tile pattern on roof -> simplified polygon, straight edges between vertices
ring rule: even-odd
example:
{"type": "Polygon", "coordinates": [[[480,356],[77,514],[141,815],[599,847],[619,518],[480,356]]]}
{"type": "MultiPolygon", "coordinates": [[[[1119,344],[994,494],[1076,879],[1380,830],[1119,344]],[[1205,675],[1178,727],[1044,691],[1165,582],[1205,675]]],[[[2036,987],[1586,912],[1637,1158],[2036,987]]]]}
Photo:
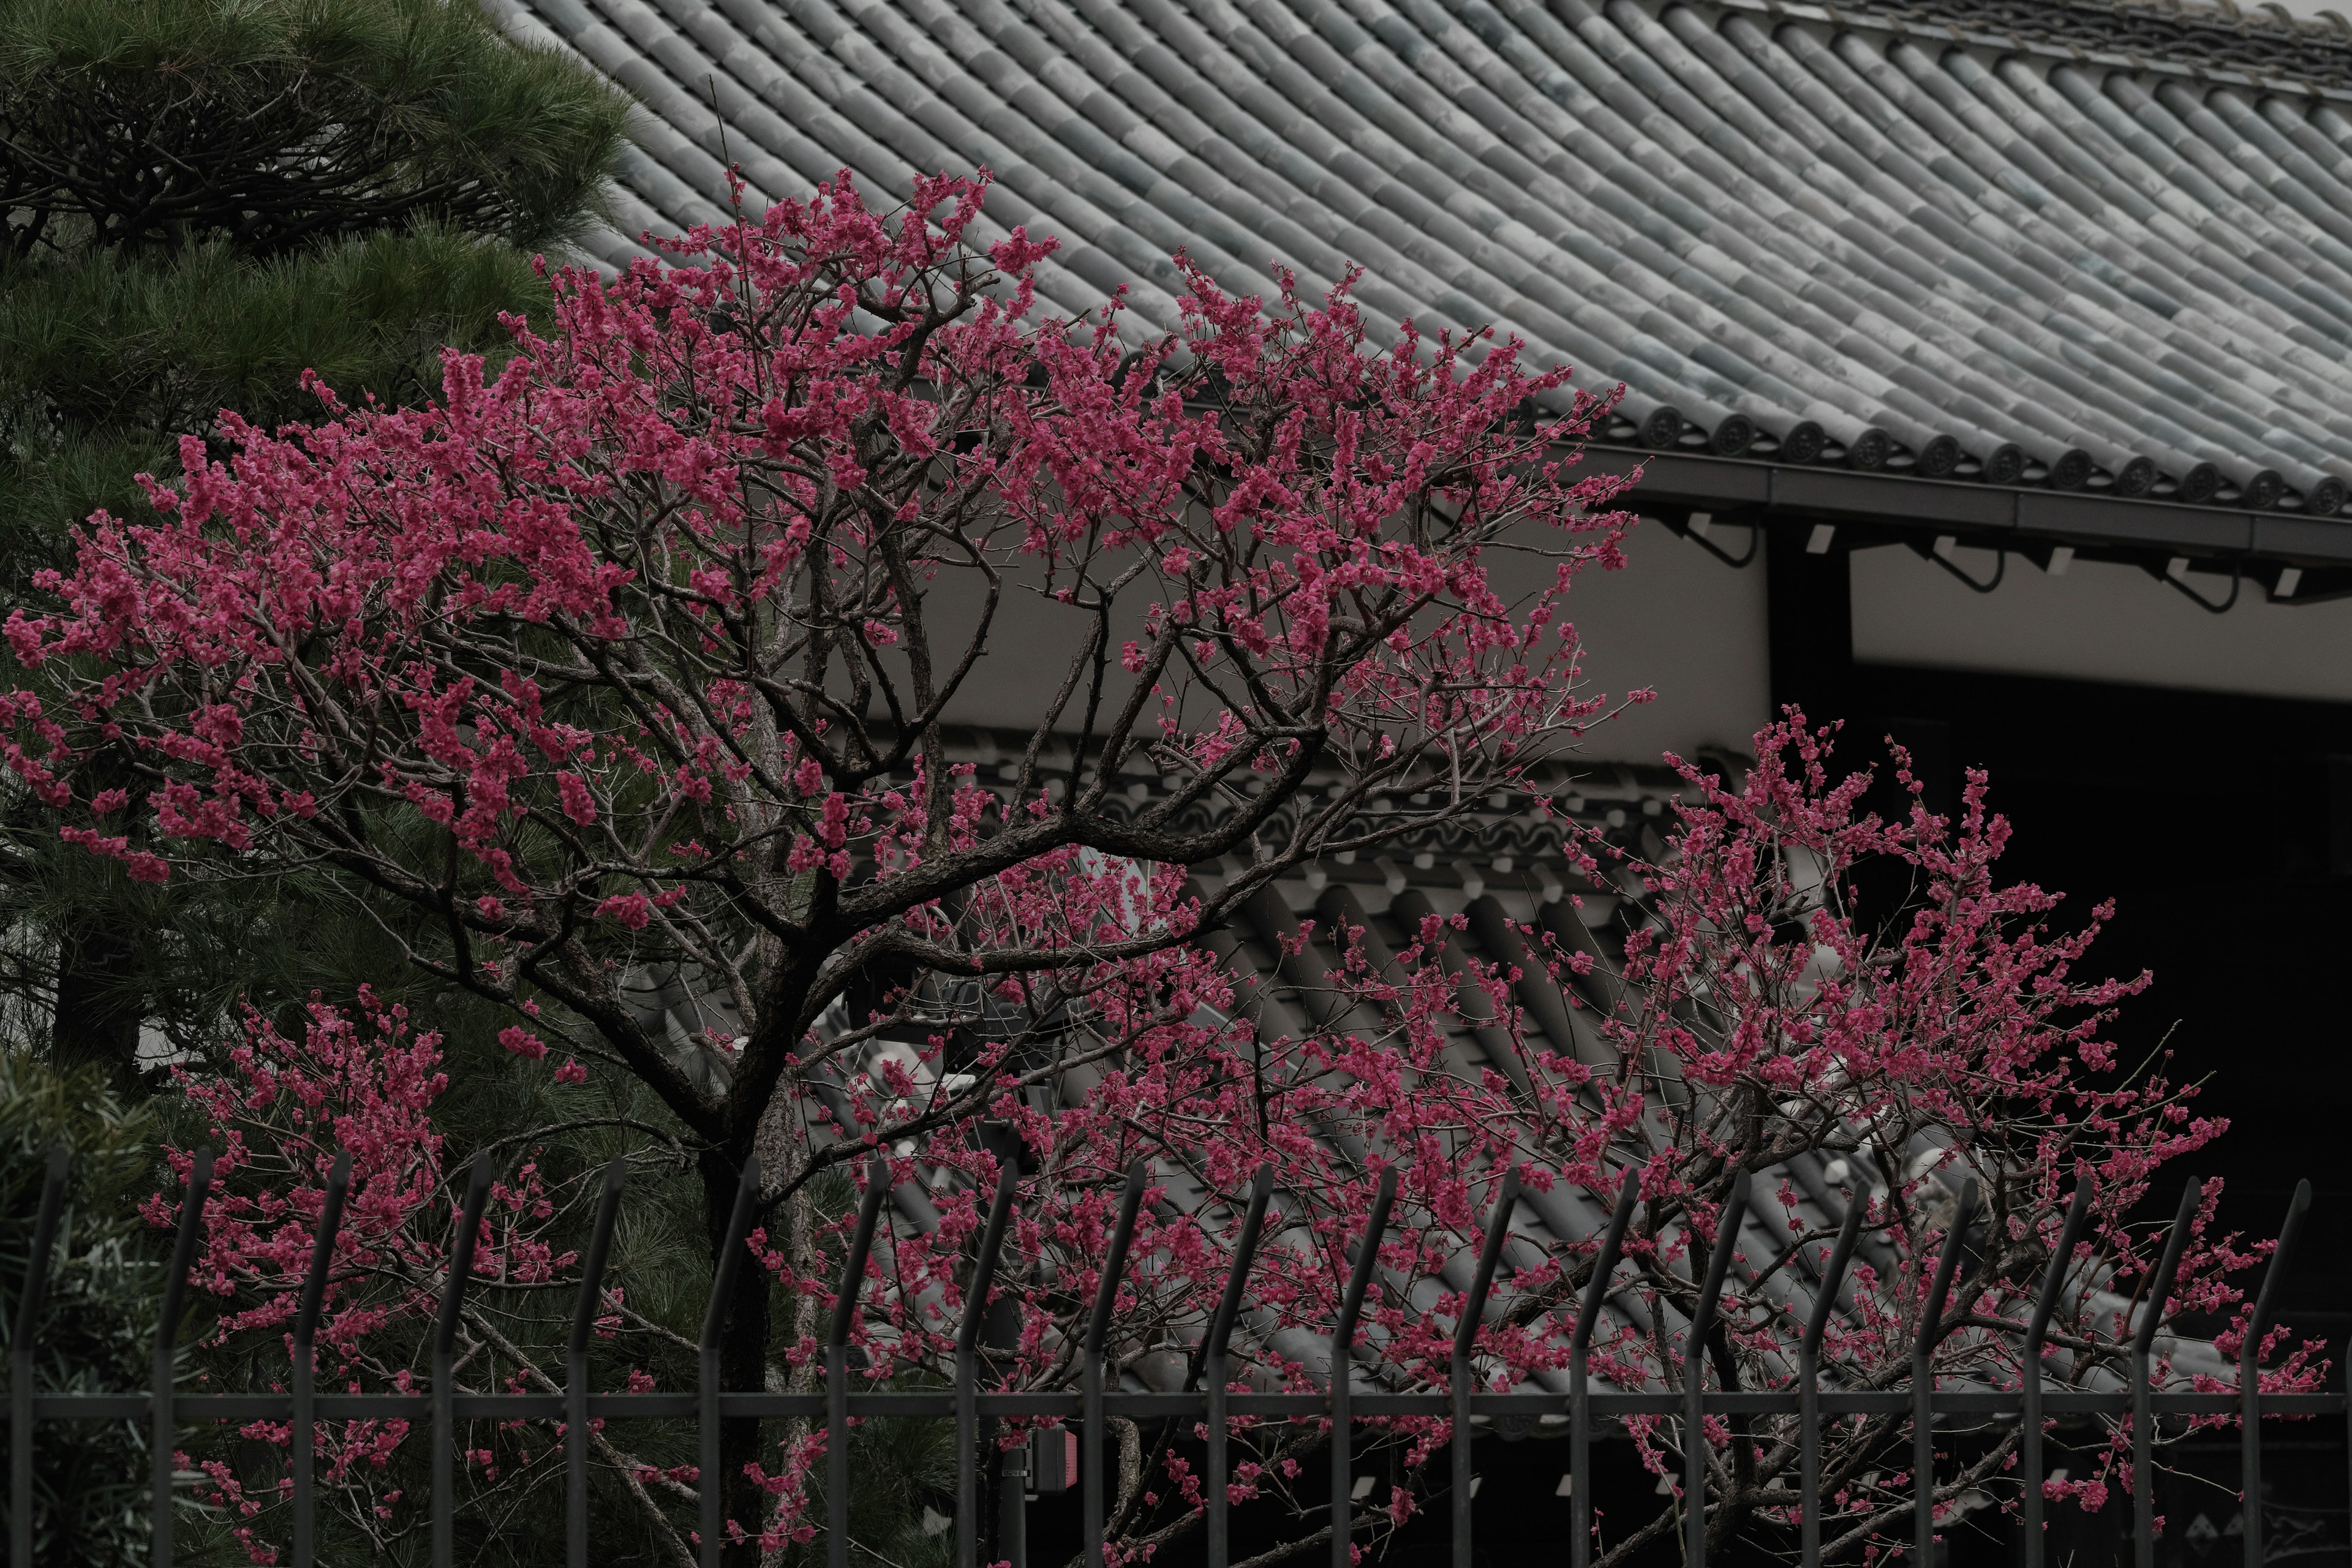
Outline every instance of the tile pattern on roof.
{"type": "Polygon", "coordinates": [[[1887,32],[1646,0],[487,0],[515,33],[570,48],[635,92],[646,107],[609,229],[587,244],[609,266],[643,253],[627,237],[721,218],[727,160],[739,164],[755,205],[849,168],[867,192],[904,195],[915,173],[986,165],[997,174],[982,239],[1020,223],[1064,240],[1040,279],[1048,309],[1094,311],[1123,283],[1139,334],[1173,323],[1171,253],[1181,247],[1229,288],[1259,292],[1277,258],[1318,289],[1362,267],[1359,295],[1372,318],[1515,333],[1593,393],[1626,388],[1611,437],[1666,447],[2331,514],[2352,471],[2352,105],[1887,32]]]}
{"type": "MultiPolygon", "coordinates": [[[[1259,891],[1232,925],[1204,941],[1235,976],[1235,1004],[1269,1037],[1338,1026],[1346,1011],[1327,977],[1345,961],[1335,933],[1360,931],[1376,965],[1412,945],[1427,916],[1466,917],[1449,936],[1458,964],[1516,968],[1523,1038],[1540,1050],[1598,1064],[1606,1058],[1596,1019],[1615,1004],[1608,978],[1623,958],[1625,938],[1649,920],[1646,889],[1633,876],[1605,887],[1581,880],[1563,858],[1559,823],[1530,812],[1526,797],[1503,797],[1466,820],[1397,842],[1378,858],[1334,858],[1259,891]],[[1562,984],[1529,951],[1545,937],[1602,960],[1591,976],[1562,984]]],[[[1811,1152],[1757,1172],[1734,1271],[1748,1281],[1786,1247],[1791,1217],[1821,1235],[1838,1229],[1852,1179],[1840,1158],[1811,1152]],[[1777,1199],[1784,1185],[1797,1195],[1793,1215],[1777,1199]]],[[[1656,858],[1678,782],[1663,770],[1619,766],[1561,778],[1549,798],[1595,837],[1635,856],[1656,858]]],[[[668,1037],[692,1071],[724,1074],[725,1058],[698,1042],[711,1033],[740,1037],[742,1024],[724,993],[700,989],[689,974],[639,972],[629,993],[641,1023],[668,1037]]],[[[1521,1194],[1505,1258],[1513,1275],[1598,1238],[1609,1218],[1602,1202],[1566,1183],[1521,1194]]],[[[1672,1304],[1643,1294],[1630,1272],[1603,1308],[1611,1324],[1649,1337],[1646,1349],[1622,1351],[1639,1377],[1601,1376],[1631,1392],[1675,1389],[1687,1323],[1672,1304]]],[[[1519,1082],[1525,1065],[1479,986],[1464,984],[1459,1011],[1444,1020],[1448,1070],[1468,1077],[1492,1072],[1519,1082]]],[[[1241,1337],[1318,1373],[1330,1366],[1329,1339],[1247,1305],[1238,1324],[1241,1337]]],[[[1151,1170],[1168,1209],[1207,1215],[1213,1235],[1234,1217],[1192,1170],[1162,1159],[1151,1170]]],[[[1815,1258],[1800,1255],[1800,1268],[1771,1269],[1764,1295],[1796,1322],[1811,1314],[1815,1258]]],[[[1433,1276],[1382,1280],[1423,1309],[1465,1285],[1474,1258],[1466,1246],[1433,1276]]],[[[2209,1344],[2164,1331],[2157,1342],[2179,1373],[2233,1382],[2235,1369],[2209,1344]]],[[[889,1051],[925,1086],[939,1066],[926,1049],[879,1041],[835,1068],[849,1081],[889,1051]]],[[[893,1189],[891,1223],[908,1234],[939,1223],[933,1191],[910,1181],[893,1189]]],[[[1357,1382],[1366,1388],[1402,1386],[1381,1355],[1384,1331],[1368,1324],[1357,1339],[1357,1382]]],[[[1130,1389],[1181,1387],[1188,1363],[1181,1355],[1141,1358],[1126,1373],[1130,1389]]],[[[2097,1310],[2128,1317],[2131,1306],[2099,1274],[2080,1280],[2097,1310]]],[[[1061,1103],[1081,1103],[1101,1074],[1083,1065],[1058,1079],[1061,1103]]],[[[1507,1417],[1499,1426],[1511,1436],[1564,1435],[1558,1417],[1507,1417]]],[[[1565,1373],[1538,1370],[1519,1385],[1520,1392],[1568,1393],[1565,1373]]],[[[1889,1279],[1895,1256],[1883,1241],[1865,1238],[1863,1257],[1889,1279]]],[[[857,1124],[848,1100],[821,1085],[833,1126],[857,1124]]],[[[2113,1392],[2125,1384],[2103,1363],[2085,1371],[2083,1387],[2113,1392]]],[[[1266,1257],[1286,1245],[1277,1194],[1266,1257]]],[[[1511,1311],[1507,1289],[1489,1300],[1490,1320],[1511,1311]]],[[[1195,873],[1206,884],[1239,867],[1202,867],[1195,873]]],[[[1180,1337],[1201,1335],[1204,1321],[1175,1325],[1180,1337]]],[[[1910,1154],[1934,1153],[1924,1141],[1910,1154]]]]}
{"type": "MultiPolygon", "coordinates": [[[[1836,7],[1839,21],[1888,26],[2100,57],[2110,62],[2142,63],[2206,77],[2287,83],[2336,91],[2352,90],[2352,22],[2333,10],[2299,19],[2273,4],[2240,8],[2231,0],[2182,4],[2156,0],[1886,0],[1880,4],[1836,7]]],[[[1777,8],[1796,16],[1830,9],[1800,1],[1777,8]]],[[[1729,0],[1761,10],[1774,9],[1779,0],[1729,0]]]]}

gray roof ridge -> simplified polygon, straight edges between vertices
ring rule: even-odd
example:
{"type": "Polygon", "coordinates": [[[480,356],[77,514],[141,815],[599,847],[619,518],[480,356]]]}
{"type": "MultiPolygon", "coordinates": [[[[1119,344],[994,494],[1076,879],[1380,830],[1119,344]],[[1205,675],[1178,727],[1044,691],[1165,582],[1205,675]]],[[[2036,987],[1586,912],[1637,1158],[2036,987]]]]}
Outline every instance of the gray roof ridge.
{"type": "Polygon", "coordinates": [[[2009,52],[2336,99],[2352,98],[2352,21],[2332,9],[2315,18],[2297,18],[2273,4],[2242,10],[2227,0],[1908,0],[1838,4],[1833,0],[1705,0],[1710,7],[1829,24],[1832,27],[1926,37],[2009,52]]]}

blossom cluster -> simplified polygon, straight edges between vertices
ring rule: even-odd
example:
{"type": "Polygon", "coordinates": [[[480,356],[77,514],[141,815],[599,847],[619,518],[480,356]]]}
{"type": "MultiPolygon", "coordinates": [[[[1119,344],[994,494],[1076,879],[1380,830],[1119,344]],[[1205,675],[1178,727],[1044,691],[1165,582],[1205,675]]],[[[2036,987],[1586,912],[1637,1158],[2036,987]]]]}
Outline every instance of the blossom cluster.
{"type": "MultiPolygon", "coordinates": [[[[2110,1359],[2148,1243],[2126,1217],[2157,1167],[2214,1136],[2180,1086],[2116,1069],[2105,1030],[2137,985],[2077,976],[2098,921],[2058,931],[2053,897],[1994,874],[2008,832],[1974,779],[1954,820],[1918,805],[1882,819],[1801,718],[1766,731],[1742,779],[1685,772],[1680,822],[1651,861],[1588,843],[1577,878],[1640,912],[1622,946],[1599,943],[1564,905],[1473,945],[1467,910],[1374,920],[1342,900],[1297,917],[1288,880],[1547,790],[1612,702],[1585,684],[1570,597],[1580,573],[1620,565],[1622,479],[1578,471],[1576,445],[1600,409],[1490,333],[1369,343],[1348,287],[1309,301],[1278,271],[1265,298],[1234,297],[1177,258],[1181,331],[1141,341],[1118,308],[1085,321],[1037,319],[1030,273],[1055,242],[1017,231],[983,254],[966,243],[986,178],[924,180],[898,212],[870,210],[847,178],[685,238],[615,278],[557,269],[543,328],[520,320],[503,368],[453,353],[427,405],[346,407],[322,386],[322,424],[269,432],[227,416],[137,518],[93,517],[46,608],[6,622],[24,685],[0,696],[1,757],[83,848],[132,875],[317,875],[367,903],[422,970],[511,1012],[507,1049],[633,1075],[694,1147],[714,1233],[753,1153],[765,1172],[756,1256],[726,1313],[726,1365],[807,1390],[840,1225],[816,1195],[878,1152],[937,1212],[881,1247],[861,1339],[874,1377],[940,1372],[970,1281],[967,1258],[1003,1160],[1024,1171],[1006,1274],[1019,1327],[991,1374],[1010,1388],[1066,1385],[1125,1170],[1147,1159],[1156,1181],[1114,1315],[1122,1374],[1183,1367],[1228,1269],[1241,1195],[1269,1164],[1281,1194],[1249,1299],[1247,1378],[1302,1389],[1329,1374],[1322,1338],[1377,1182],[1394,1169],[1403,1191],[1362,1335],[1369,1375],[1442,1385],[1475,1237],[1500,1180],[1602,1205],[1634,1169],[1643,1209],[1626,1254],[1643,1322],[1612,1321],[1595,1366],[1623,1384],[1672,1382],[1696,1260],[1739,1171],[1825,1170],[1873,1215],[1862,1301],[1832,1342],[1853,1378],[1895,1374],[1956,1181],[1976,1179],[1991,1219],[1962,1288],[1970,1326],[1936,1352],[1949,1375],[2015,1376],[2014,1317],[2080,1173],[2099,1179],[2095,1249],[2053,1341],[2085,1369],[2110,1359]],[[695,985],[721,1019],[677,1040],[630,994],[646,975],[695,985]],[[947,734],[1013,694],[1027,731],[982,769],[947,734]],[[1278,985],[1234,956],[1241,922],[1263,927],[1278,985]],[[798,1339],[781,1370],[764,1364],[774,1310],[798,1339]]],[[[379,1347],[431,1297],[444,1215],[429,1038],[363,999],[355,1018],[320,1005],[295,1038],[255,1019],[226,1078],[189,1083],[230,1152],[205,1274],[245,1331],[280,1324],[330,1148],[349,1138],[362,1178],[329,1341],[357,1376],[406,1378],[379,1347]]],[[[1741,1262],[1718,1363],[1759,1387],[1780,1383],[1821,1196],[1783,1185],[1760,1199],[1788,1242],[1741,1262]]],[[[1591,1243],[1517,1249],[1478,1365],[1496,1384],[1559,1373],[1558,1314],[1584,1285],[1591,1243]]],[[[741,1552],[805,1538],[814,1435],[765,1449],[756,1421],[728,1421],[720,1486],[741,1552]]],[[[502,1280],[561,1276],[530,1177],[501,1194],[478,1266],[502,1280]]],[[[1189,1525],[1200,1482],[1178,1453],[1114,1510],[1122,1562],[1189,1525]]],[[[1894,1429],[1864,1422],[1838,1436],[1839,1531],[1866,1542],[1898,1510],[1865,1476],[1894,1429]]],[[[2210,1213],[2167,1310],[2228,1314],[2253,1249],[2210,1231],[2210,1213]]],[[[1314,1431],[1252,1426],[1242,1494],[1281,1494],[1314,1431]]],[[[1756,1432],[1719,1431],[1709,1507],[1774,1512],[1750,1494],[1756,1432]]],[[[685,1479],[605,1456],[657,1531],[685,1479]]],[[[1443,1421],[1390,1423],[1413,1460],[1446,1437],[1443,1421]]],[[[1696,1436],[1636,1424],[1652,1462],[1696,1436]]],[[[1611,1540],[1625,1554],[1671,1527],[1671,1511],[1611,1540]]],[[[2298,1387],[2315,1373],[2301,1350],[2269,1375],[2298,1387]]]]}

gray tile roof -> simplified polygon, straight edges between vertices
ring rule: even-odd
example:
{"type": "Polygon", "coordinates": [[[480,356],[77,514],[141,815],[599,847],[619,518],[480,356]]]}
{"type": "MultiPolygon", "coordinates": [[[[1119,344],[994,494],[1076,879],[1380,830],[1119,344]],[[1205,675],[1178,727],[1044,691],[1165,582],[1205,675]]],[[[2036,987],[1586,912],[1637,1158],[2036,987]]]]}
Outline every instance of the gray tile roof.
{"type": "Polygon", "coordinates": [[[515,33],[567,47],[635,91],[646,106],[614,216],[587,247],[609,265],[640,253],[631,237],[723,216],[726,162],[739,163],[756,204],[849,168],[872,196],[903,195],[915,173],[987,166],[998,176],[985,222],[1062,237],[1040,289],[1055,310],[1093,310],[1124,282],[1140,331],[1173,324],[1170,254],[1181,247],[1231,289],[1261,292],[1276,259],[1319,289],[1356,264],[1372,317],[1515,332],[1593,392],[1626,388],[1612,437],[1652,446],[2333,513],[2352,469],[2352,38],[2333,28],[2143,6],[1940,0],[1889,19],[1748,0],[1703,10],[1657,0],[486,0],[515,33]],[[2007,37],[2030,8],[2040,37],[2007,37]]]}
{"type": "MultiPolygon", "coordinates": [[[[1842,16],[2004,47],[2025,47],[2068,55],[2086,53],[2105,63],[2177,70],[2253,83],[2273,81],[2352,89],[2352,22],[2333,9],[2300,20],[2277,3],[2252,4],[2243,9],[2230,0],[1901,0],[1840,9],[1842,16]]],[[[1801,5],[1788,8],[1801,15],[1813,8],[1801,5]]]]}

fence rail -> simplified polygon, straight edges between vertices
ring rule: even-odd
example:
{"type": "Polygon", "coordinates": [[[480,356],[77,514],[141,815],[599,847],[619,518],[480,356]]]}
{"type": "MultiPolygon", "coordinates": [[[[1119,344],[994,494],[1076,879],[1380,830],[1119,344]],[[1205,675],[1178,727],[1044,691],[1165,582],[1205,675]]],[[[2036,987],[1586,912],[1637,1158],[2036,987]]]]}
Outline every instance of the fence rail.
{"type": "MultiPolygon", "coordinates": [[[[1130,1169],[1083,1342],[1077,1391],[984,1392],[978,1388],[984,1290],[969,1291],[949,1390],[851,1390],[847,1354],[858,1290],[889,1184],[881,1170],[869,1173],[827,1339],[824,1393],[727,1392],[717,1371],[721,1305],[742,1252],[760,1179],[756,1160],[743,1171],[699,1343],[699,1387],[692,1394],[594,1393],[585,1359],[623,1188],[621,1161],[607,1166],[582,1275],[562,1394],[467,1394],[453,1388],[452,1353],[492,1167],[478,1157],[471,1170],[432,1340],[432,1388],[424,1394],[317,1394],[314,1338],[350,1183],[347,1155],[333,1168],[295,1321],[289,1393],[180,1394],[173,1384],[178,1328],[212,1178],[209,1151],[196,1154],[166,1278],[150,1389],[120,1394],[42,1394],[34,1387],[34,1346],[69,1169],[62,1148],[49,1163],[11,1350],[11,1564],[31,1568],[33,1442],[38,1422],[143,1419],[152,1422],[152,1554],[156,1568],[173,1563],[173,1435],[182,1422],[285,1420],[314,1440],[293,1444],[293,1568],[316,1564],[316,1422],[399,1415],[428,1423],[433,1568],[454,1568],[453,1460],[458,1420],[551,1418],[564,1422],[567,1557],[574,1568],[589,1561],[587,1436],[591,1420],[692,1419],[698,1423],[703,1477],[718,1475],[719,1424],[730,1417],[822,1417],[827,1428],[829,1568],[847,1568],[848,1423],[853,1419],[953,1415],[958,1426],[955,1540],[959,1568],[978,1568],[980,1421],[1011,1416],[1074,1419],[1083,1433],[1078,1479],[1088,1568],[1102,1568],[1106,1422],[1114,1417],[1199,1419],[1206,1426],[1205,1543],[1209,1568],[1230,1564],[1228,1421],[1240,1416],[1329,1420],[1333,1568],[1349,1568],[1355,1420],[1395,1416],[1456,1416],[1452,1441],[1452,1568],[1473,1568],[1472,1445],[1475,1417],[1562,1417],[1570,1433],[1570,1568],[1590,1568],[1591,1434],[1596,1418],[1680,1415],[1695,1428],[1707,1415],[1799,1416],[1801,1555],[1805,1568],[1821,1564],[1821,1421],[1826,1416],[1909,1414],[1914,1419],[1914,1563],[1934,1564],[1932,1426],[1937,1415],[2018,1417],[2025,1568],[2042,1568],[2042,1420],[2067,1415],[2132,1415],[2135,1477],[2149,1477],[2154,1417],[2237,1416],[2241,1423],[2242,1494],[2256,1511],[2242,1534],[2245,1568],[2263,1568],[2260,1511],[2263,1417],[2352,1415],[2346,1394],[2258,1393],[2255,1357],[2311,1200],[2307,1182],[2297,1188],[2250,1322],[2235,1392],[2158,1391],[2150,1386],[2157,1311],[2143,1312],[2131,1343],[2127,1390],[2044,1389],[2039,1351],[2088,1210],[2088,1181],[2077,1191],[2029,1327],[2021,1386],[2008,1390],[1937,1389],[1927,1371],[1975,1198],[1971,1184],[1936,1267],[1909,1386],[1871,1390],[1821,1387],[1819,1347],[1857,1237],[1862,1205],[1851,1203],[1800,1346],[1798,1386],[1771,1392],[1706,1388],[1701,1368],[1686,1359],[1683,1390],[1632,1393],[1587,1386],[1586,1353],[1634,1205],[1634,1178],[1627,1174],[1571,1332],[1570,1393],[1483,1392],[1472,1386],[1470,1353],[1500,1257],[1517,1185],[1507,1176],[1488,1215],[1444,1393],[1352,1390],[1343,1377],[1321,1393],[1232,1392],[1228,1350],[1271,1193],[1271,1172],[1258,1173],[1221,1301],[1201,1348],[1200,1385],[1181,1392],[1132,1392],[1105,1387],[1105,1339],[1147,1179],[1140,1163],[1130,1169]]],[[[1351,1347],[1396,1188],[1393,1171],[1381,1183],[1334,1325],[1335,1358],[1351,1347]]],[[[1721,1226],[1686,1346],[1701,1346],[1729,1264],[1737,1227],[1721,1226]]],[[[975,1263],[975,1279],[992,1279],[1014,1197],[1010,1170],[995,1193],[975,1263]]],[[[2167,1300],[2195,1210],[2193,1182],[2175,1219],[2147,1300],[2167,1300]]],[[[699,1562],[716,1568],[724,1543],[719,1487],[699,1486],[699,1562]]],[[[2136,1568],[2154,1568],[2153,1488],[2134,1486],[2136,1568]]],[[[1685,1568],[1706,1568],[1705,1510],[1687,1515],[1685,1568]]],[[[1704,1444],[1686,1444],[1685,1496],[1705,1496],[1704,1444]]],[[[1019,1510],[1012,1509],[998,1555],[1023,1568],[1019,1510]]]]}

